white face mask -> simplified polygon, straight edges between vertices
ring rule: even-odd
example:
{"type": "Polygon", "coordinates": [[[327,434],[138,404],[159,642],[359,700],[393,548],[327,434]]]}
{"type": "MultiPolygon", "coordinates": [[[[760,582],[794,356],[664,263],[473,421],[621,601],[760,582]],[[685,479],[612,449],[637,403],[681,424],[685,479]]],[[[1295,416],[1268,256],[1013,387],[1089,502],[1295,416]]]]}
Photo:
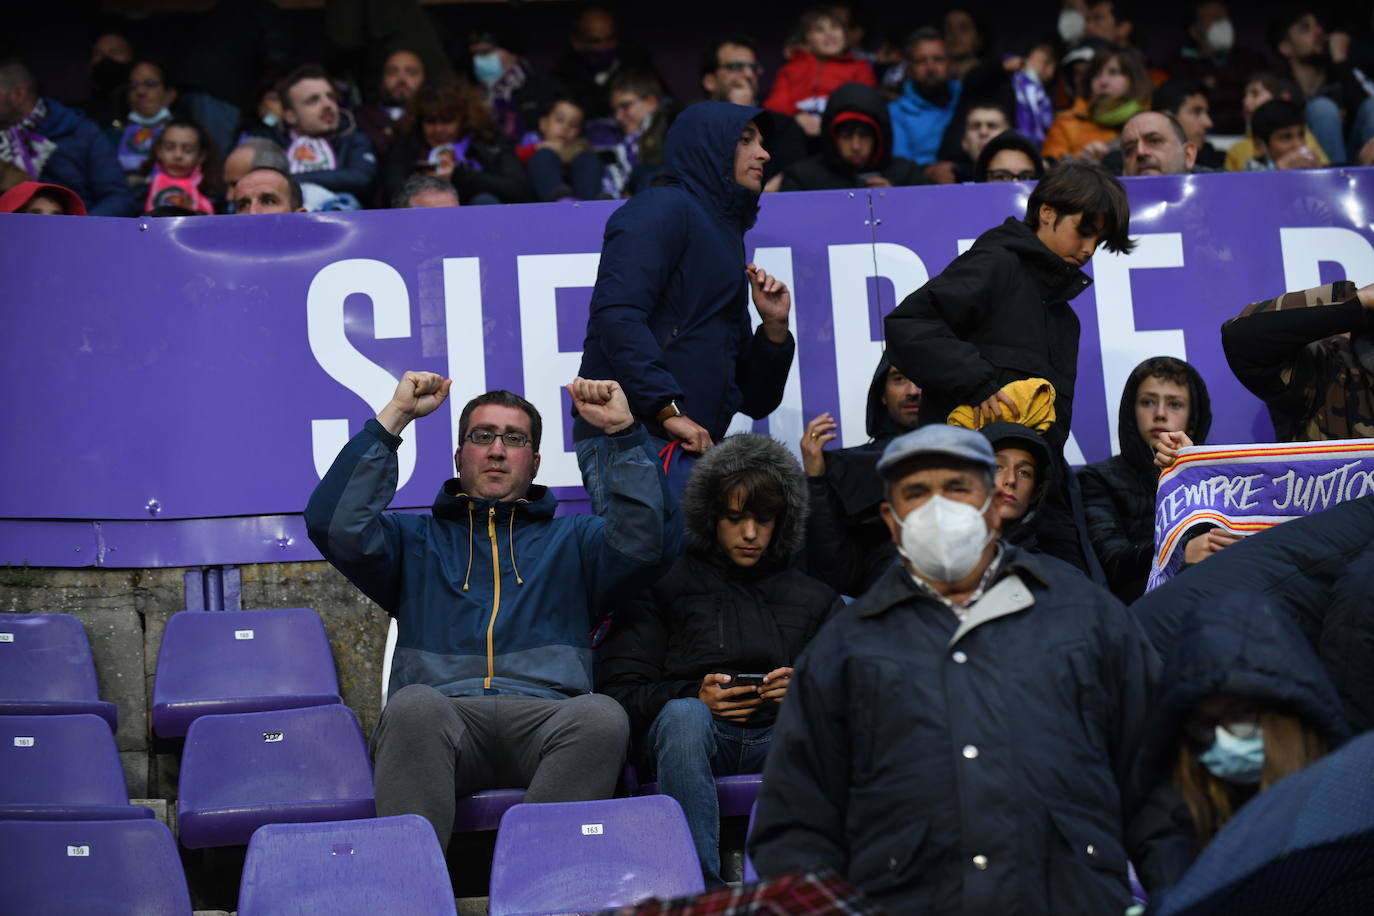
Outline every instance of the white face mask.
{"type": "Polygon", "coordinates": [[[1204,36],[1207,46],[1214,52],[1218,54],[1224,54],[1228,52],[1234,47],[1235,35],[1234,26],[1228,18],[1212,22],[1206,30],[1204,36]]]}
{"type": "Polygon", "coordinates": [[[1078,41],[1084,35],[1085,17],[1081,12],[1071,9],[1065,9],[1060,12],[1058,22],[1058,32],[1062,40],[1067,44],[1072,44],[1078,41]]]}
{"type": "Polygon", "coordinates": [[[990,494],[982,509],[935,494],[921,506],[909,512],[901,522],[901,538],[898,551],[919,575],[937,582],[950,583],[960,581],[976,567],[984,549],[992,539],[993,533],[989,531],[984,516],[992,498],[990,494]]]}

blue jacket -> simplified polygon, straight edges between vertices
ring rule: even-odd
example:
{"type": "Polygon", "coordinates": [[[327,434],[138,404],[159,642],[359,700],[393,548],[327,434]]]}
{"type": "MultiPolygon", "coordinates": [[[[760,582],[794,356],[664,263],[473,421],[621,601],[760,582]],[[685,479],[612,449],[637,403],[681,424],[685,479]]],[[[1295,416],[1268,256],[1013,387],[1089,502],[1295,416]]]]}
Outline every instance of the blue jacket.
{"type": "MultiPolygon", "coordinates": [[[[795,348],[794,339],[775,345],[761,331],[751,332],[743,236],[756,217],[759,196],[734,181],[734,152],[742,129],[763,110],[716,102],[702,102],[685,109],[669,130],[665,152],[667,184],[638,194],[612,215],[606,226],[598,276],[593,294],[580,374],[584,377],[615,379],[623,386],[634,414],[656,433],[655,416],[671,401],[719,441],[736,411],[761,419],[779,405],[795,348]]],[[[573,435],[578,441],[597,435],[598,430],[578,418],[573,435]]]]}
{"type": "MultiPolygon", "coordinates": [[[[345,126],[328,139],[336,158],[336,169],[294,173],[298,181],[317,184],[337,193],[353,193],[365,206],[369,195],[378,178],[380,167],[371,142],[364,132],[352,126],[352,120],[345,120],[345,126]]],[[[290,148],[291,137],[285,130],[275,130],[269,136],[285,150],[290,148]]]]}
{"type": "Polygon", "coordinates": [[[943,134],[952,119],[961,95],[962,83],[951,80],[949,100],[945,106],[939,108],[916,92],[911,81],[907,79],[903,84],[902,94],[889,105],[893,138],[892,154],[925,165],[936,161],[943,134]]]}
{"type": "Polygon", "coordinates": [[[427,684],[450,696],[508,693],[555,699],[590,692],[593,684],[589,632],[601,599],[612,585],[660,561],[665,539],[665,490],[660,472],[645,448],[646,435],[641,427],[610,438],[611,456],[606,475],[611,500],[605,517],[577,514],[554,518],[557,500],[544,486],[532,486],[526,500],[498,501],[468,497],[455,477],[444,484],[429,515],[381,513],[396,492],[398,438],[373,419],[348,442],[310,498],[305,515],[310,538],[326,559],[398,621],[398,638],[392,664],[390,692],[411,684],[427,684]]]}
{"type": "Polygon", "coordinates": [[[138,213],[138,203],[129,187],[113,146],[98,126],[80,112],[46,98],[47,115],[35,126],[35,131],[53,141],[57,147],[46,162],[37,180],[62,185],[74,191],[85,203],[88,215],[101,216],[132,216],[138,213]]]}

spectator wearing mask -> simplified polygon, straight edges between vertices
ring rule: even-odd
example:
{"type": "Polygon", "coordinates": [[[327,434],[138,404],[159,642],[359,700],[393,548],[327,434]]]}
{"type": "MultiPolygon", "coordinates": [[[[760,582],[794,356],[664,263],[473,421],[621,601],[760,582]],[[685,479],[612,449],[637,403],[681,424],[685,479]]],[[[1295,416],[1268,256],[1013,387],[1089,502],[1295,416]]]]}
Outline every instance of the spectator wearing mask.
{"type": "Polygon", "coordinates": [[[613,149],[614,160],[606,167],[602,189],[610,197],[631,196],[645,189],[663,169],[666,134],[676,112],[665,97],[662,85],[652,74],[627,70],[617,74],[611,81],[610,96],[616,122],[622,137],[613,149]]]}
{"type": "Polygon", "coordinates": [[[763,103],[767,109],[793,118],[808,137],[815,138],[821,135],[822,119],[829,95],[842,85],[853,82],[876,87],[876,78],[870,65],[848,53],[844,24],[829,7],[812,7],[801,15],[797,28],[802,40],[800,47],[794,49],[776,77],[771,91],[763,103]]]}
{"type": "Polygon", "coordinates": [[[1184,174],[1199,170],[1196,164],[1196,147],[1188,138],[1182,125],[1172,116],[1158,112],[1146,111],[1134,115],[1123,128],[1120,139],[1124,175],[1132,177],[1141,175],[1184,174]]]}
{"type": "Polygon", "coordinates": [[[109,133],[114,142],[121,167],[129,177],[131,186],[143,185],[144,180],[143,167],[153,153],[162,130],[172,119],[171,105],[175,102],[177,93],[167,82],[163,70],[158,64],[145,60],[134,64],[129,73],[127,97],[129,109],[124,123],[116,123],[109,133]]]}
{"type": "Polygon", "coordinates": [[[597,689],[619,701],[630,718],[634,758],[656,774],[660,790],[683,805],[707,886],[721,886],[719,811],[714,777],[761,772],[769,751],[773,724],[786,695],[794,661],[828,617],[844,605],[834,591],[791,566],[791,556],[801,549],[807,511],[807,490],[797,461],[780,443],[760,434],[728,436],[694,467],[681,501],[688,539],[687,551],[658,583],[616,615],[608,640],[601,647],[597,689]]]}
{"type": "Polygon", "coordinates": [[[92,45],[89,62],[86,98],[80,106],[91,120],[101,127],[114,126],[128,109],[129,74],[135,59],[133,45],[122,35],[112,32],[99,35],[92,45]]]}
{"type": "Polygon", "coordinates": [[[97,216],[133,216],[138,208],[112,145],[97,126],[78,112],[39,95],[37,82],[27,67],[16,61],[0,65],[0,161],[20,169],[31,179],[68,188],[81,198],[89,214],[97,216]]]}
{"type": "Polygon", "coordinates": [[[537,122],[538,130],[526,135],[516,151],[528,171],[536,201],[550,201],[573,197],[580,200],[592,200],[602,193],[604,166],[583,135],[583,113],[571,96],[561,96],[549,100],[537,122]]]}
{"type": "Polygon", "coordinates": [[[1281,779],[1316,762],[1351,736],[1351,729],[1335,687],[1302,631],[1274,598],[1244,590],[1193,603],[1164,658],[1160,692],[1141,754],[1145,780],[1168,782],[1185,802],[1194,853],[1204,848],[1243,804],[1281,779]]]}
{"type": "Polygon", "coordinates": [[[950,183],[953,179],[952,164],[936,162],[941,137],[953,118],[963,86],[959,81],[950,79],[947,55],[943,37],[935,29],[923,28],[912,33],[905,41],[906,65],[906,78],[903,82],[900,96],[889,105],[894,135],[894,155],[909,159],[924,167],[935,165],[939,168],[926,168],[927,177],[939,183],[950,183]]]}
{"type": "MultiPolygon", "coordinates": [[[[1253,75],[1246,84],[1242,102],[1242,109],[1245,120],[1245,135],[1227,150],[1225,158],[1225,170],[1230,171],[1244,171],[1249,161],[1256,156],[1250,125],[1255,112],[1266,102],[1276,99],[1297,103],[1301,103],[1301,91],[1291,82],[1267,72],[1260,72],[1253,75]]],[[[1316,156],[1320,166],[1328,166],[1331,161],[1308,127],[1304,129],[1304,143],[1316,156]]]]}
{"type": "MultiPolygon", "coordinates": [[[[1198,371],[1186,362],[1163,356],[1147,359],[1133,370],[1123,389],[1118,416],[1119,454],[1078,471],[1089,535],[1113,593],[1127,605],[1144,593],[1153,556],[1155,527],[1155,497],[1160,468],[1155,466],[1155,447],[1167,433],[1184,432],[1194,444],[1204,444],[1212,419],[1208,390],[1198,371]]],[[[1216,539],[1199,529],[1187,544],[1184,561],[1195,564],[1211,554],[1216,539]]],[[[1217,528],[1222,545],[1232,539],[1217,528]]]]}
{"type": "Polygon", "coordinates": [[[786,191],[905,186],[924,183],[923,174],[915,162],[891,155],[892,133],[886,101],[878,89],[859,83],[851,83],[840,87],[830,96],[823,119],[821,151],[794,165],[784,173],[781,190],[786,191]]]}
{"type": "Polygon", "coordinates": [[[1301,90],[1306,123],[1333,162],[1340,164],[1354,161],[1358,152],[1374,137],[1374,80],[1349,60],[1349,36],[1337,42],[1332,41],[1317,14],[1309,4],[1293,5],[1281,12],[1270,24],[1270,42],[1286,68],[1286,74],[1301,90]]]}
{"type": "Polygon", "coordinates": [[[662,84],[650,55],[641,48],[622,40],[614,16],[603,7],[587,6],[578,14],[568,40],[568,46],[556,61],[550,73],[551,79],[565,91],[573,95],[589,120],[599,120],[611,114],[608,92],[611,80],[624,69],[650,74],[662,84]]]}
{"type": "Polygon", "coordinates": [[[292,174],[304,183],[325,189],[322,198],[348,195],[338,208],[357,209],[367,200],[378,175],[378,162],[369,140],[342,112],[335,89],[327,73],[317,66],[307,65],[298,68],[284,79],[281,86],[282,117],[286,130],[276,130],[274,138],[286,151],[292,174]]]}
{"type": "Polygon", "coordinates": [[[23,181],[0,194],[0,213],[22,213],[36,215],[63,215],[86,216],[86,208],[78,195],[66,188],[58,185],[27,181],[23,181]]]}
{"type": "Polygon", "coordinates": [[[391,52],[384,60],[380,80],[380,90],[376,102],[358,107],[356,111],[357,127],[367,135],[377,156],[385,157],[408,102],[426,79],[426,71],[422,58],[412,50],[401,48],[391,52]]]}
{"type": "Polygon", "coordinates": [[[1068,158],[1100,163],[1128,119],[1148,106],[1152,85],[1140,54],[1131,49],[1107,48],[1094,55],[1086,74],[1087,96],[1079,98],[1069,110],[1059,113],[1047,134],[1041,153],[1048,159],[1068,158]]]}
{"type": "Polygon", "coordinates": [[[1196,151],[1195,163],[1199,171],[1219,171],[1224,167],[1225,155],[1208,141],[1207,135],[1214,125],[1206,86],[1198,82],[1175,79],[1166,82],[1155,89],[1151,99],[1151,109],[1174,118],[1183,128],[1187,143],[1191,144],[1196,151]]]}
{"type": "Polygon", "coordinates": [[[464,205],[525,202],[531,198],[530,183],[511,142],[496,127],[490,111],[476,89],[456,82],[438,86],[426,84],[413,95],[385,163],[383,183],[388,199],[393,199],[409,176],[419,171],[451,181],[464,205]]]}
{"type": "Polygon", "coordinates": [[[485,101],[492,110],[499,130],[514,141],[518,141],[535,128],[544,107],[539,100],[548,98],[557,91],[536,74],[529,62],[517,53],[517,37],[513,31],[482,27],[470,33],[468,48],[472,62],[472,73],[485,101]]]}
{"type": "Polygon", "coordinates": [[[1301,169],[1320,167],[1320,161],[1315,151],[1305,144],[1306,124],[1301,106],[1290,102],[1273,100],[1259,106],[1251,120],[1251,137],[1255,155],[1246,164],[1246,171],[1301,169]]]}
{"type": "Polygon", "coordinates": [[[972,180],[977,183],[1019,181],[1036,181],[1044,175],[1044,165],[1039,153],[1038,145],[1025,136],[1014,130],[1008,130],[994,137],[986,143],[974,166],[972,180]]]}
{"type": "Polygon", "coordinates": [[[1374,437],[1374,284],[1359,289],[1350,281],[1338,282],[1253,303],[1222,325],[1221,337],[1228,364],[1241,384],[1266,403],[1279,442],[1374,437]]]}
{"type": "Polygon", "coordinates": [[[1236,32],[1227,4],[1218,0],[1205,0],[1194,5],[1185,43],[1168,61],[1165,68],[1172,79],[1201,84],[1210,102],[1210,112],[1216,131],[1224,136],[1244,133],[1246,120],[1240,103],[1251,74],[1264,69],[1265,61],[1262,55],[1251,49],[1236,44],[1236,32]]]}
{"type": "Polygon", "coordinates": [[[896,558],[896,550],[878,509],[882,499],[881,480],[875,469],[885,447],[897,436],[916,427],[920,415],[921,389],[884,358],[878,365],[868,391],[864,424],[870,441],[856,446],[826,451],[825,446],[837,439],[837,425],[830,413],[821,414],[809,422],[799,446],[810,493],[811,514],[807,524],[806,562],[809,573],[844,595],[859,596],[883,574],[896,558]]]}
{"type": "Polygon", "coordinates": [[[435,208],[456,207],[460,205],[457,192],[447,180],[433,175],[417,174],[407,179],[400,192],[392,202],[392,208],[435,208]]]}
{"type": "MultiPolygon", "coordinates": [[[[704,52],[701,61],[701,86],[706,99],[757,108],[759,84],[762,67],[758,64],[755,43],[751,37],[740,34],[727,34],[714,39],[704,52]]],[[[765,191],[775,191],[779,188],[783,171],[807,156],[806,137],[794,119],[777,112],[765,111],[758,119],[764,134],[769,137],[770,158],[765,167],[765,191]]]]}
{"type": "Polygon", "coordinates": [[[150,212],[161,207],[179,207],[198,214],[213,215],[215,211],[211,198],[219,193],[215,180],[219,167],[208,131],[197,122],[186,119],[173,119],[165,125],[149,160],[151,168],[147,175],[148,185],[143,212],[150,212]]]}

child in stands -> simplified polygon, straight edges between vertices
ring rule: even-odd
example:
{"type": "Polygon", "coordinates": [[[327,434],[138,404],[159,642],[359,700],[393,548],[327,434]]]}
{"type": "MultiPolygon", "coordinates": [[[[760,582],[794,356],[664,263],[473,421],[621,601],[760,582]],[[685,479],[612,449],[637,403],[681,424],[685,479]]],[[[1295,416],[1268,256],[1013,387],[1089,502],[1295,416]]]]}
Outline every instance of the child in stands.
{"type": "Polygon", "coordinates": [[[1265,103],[1256,110],[1251,120],[1251,131],[1255,155],[1246,165],[1246,170],[1267,170],[1313,168],[1321,166],[1320,158],[1305,142],[1306,123],[1302,106],[1289,101],[1276,99],[1265,103]]]}
{"type": "Polygon", "coordinates": [[[763,105],[768,109],[794,118],[808,137],[817,138],[821,132],[823,114],[830,94],[841,85],[852,81],[876,87],[876,79],[871,65],[848,52],[844,23],[830,7],[813,7],[802,14],[798,28],[803,46],[794,50],[778,73],[771,91],[763,105]]]}
{"type": "Polygon", "coordinates": [[[572,197],[582,200],[595,199],[601,191],[603,164],[582,133],[584,113],[575,100],[568,96],[557,96],[547,104],[537,122],[538,129],[525,135],[516,151],[531,178],[537,201],[549,201],[572,197]]]}
{"type": "Polygon", "coordinates": [[[194,120],[173,119],[165,126],[149,160],[151,167],[148,191],[144,206],[145,213],[160,207],[178,207],[204,214],[214,214],[214,208],[206,191],[206,173],[214,174],[216,170],[204,168],[212,153],[212,141],[204,127],[194,120]]]}

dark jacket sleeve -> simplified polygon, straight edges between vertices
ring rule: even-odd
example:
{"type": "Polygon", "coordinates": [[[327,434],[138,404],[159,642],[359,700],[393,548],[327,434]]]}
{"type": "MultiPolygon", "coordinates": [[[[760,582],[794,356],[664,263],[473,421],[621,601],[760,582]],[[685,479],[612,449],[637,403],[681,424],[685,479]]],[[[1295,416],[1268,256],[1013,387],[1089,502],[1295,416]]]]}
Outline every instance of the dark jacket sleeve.
{"type": "MultiPolygon", "coordinates": [[[[635,200],[616,211],[607,223],[596,284],[590,306],[589,335],[596,337],[612,370],[610,376],[620,381],[635,415],[650,422],[666,402],[683,397],[682,388],[663,362],[661,345],[649,328],[649,318],[658,306],[687,239],[684,216],[678,207],[654,206],[637,207],[635,200]]],[[[639,199],[648,203],[651,189],[639,199]]]]}
{"type": "Polygon", "coordinates": [[[379,172],[378,162],[370,141],[362,131],[354,130],[333,141],[337,162],[337,169],[316,171],[296,175],[299,181],[318,184],[334,192],[353,194],[364,206],[368,201],[368,196],[379,172]]]}
{"type": "Polygon", "coordinates": [[[994,300],[999,282],[1011,267],[1002,258],[1016,258],[1010,252],[1000,255],[975,248],[957,258],[942,272],[906,298],[885,319],[888,358],[901,372],[924,386],[946,393],[957,404],[978,404],[998,391],[996,368],[982,356],[976,345],[965,339],[985,321],[985,306],[994,300]]]}
{"type": "Polygon", "coordinates": [[[630,720],[633,734],[644,735],[666,703],[673,699],[697,696],[699,682],[687,680],[664,680],[669,640],[669,629],[659,602],[665,598],[653,589],[618,612],[610,635],[603,646],[598,669],[597,689],[618,701],[624,708],[630,720]]]}
{"type": "Polygon", "coordinates": [[[761,326],[750,332],[750,319],[747,313],[742,316],[742,335],[746,335],[736,362],[736,381],[742,396],[739,411],[758,420],[767,416],[778,407],[781,402],[795,350],[795,339],[789,331],[785,342],[775,343],[769,339],[761,326]]]}
{"type": "Polygon", "coordinates": [[[1111,587],[1116,588],[1126,582],[1148,576],[1153,556],[1153,542],[1137,543],[1129,539],[1127,527],[1119,517],[1113,497],[1114,486],[1095,465],[1081,468],[1078,474],[1088,535],[1111,587]]]}
{"type": "Polygon", "coordinates": [[[95,216],[132,216],[139,212],[138,203],[129,187],[112,142],[93,124],[83,124],[80,129],[81,140],[84,144],[84,167],[88,197],[86,201],[88,214],[95,216]]]}
{"type": "Polygon", "coordinates": [[[1286,412],[1305,408],[1315,367],[1311,364],[1313,356],[1307,348],[1309,344],[1340,333],[1374,329],[1370,314],[1354,296],[1354,284],[1347,284],[1341,289],[1332,291],[1345,300],[1333,304],[1296,307],[1307,302],[1318,290],[1307,290],[1248,305],[1240,314],[1224,323],[1221,332],[1223,348],[1229,365],[1239,381],[1249,390],[1272,407],[1286,412]]]}
{"type": "Polygon", "coordinates": [[[362,430],[349,440],[310,497],[304,515],[309,537],[323,556],[365,594],[391,614],[399,607],[401,536],[396,524],[382,512],[395,494],[398,476],[397,450],[402,438],[392,435],[374,419],[369,419],[362,430]]]}
{"type": "Polygon", "coordinates": [[[865,578],[865,563],[858,546],[848,535],[848,524],[841,504],[833,489],[827,476],[806,478],[810,497],[810,511],[806,525],[806,563],[808,573],[842,594],[856,595],[855,585],[865,578]]]}
{"type": "Polygon", "coordinates": [[[461,200],[465,202],[477,194],[490,193],[504,203],[517,203],[530,201],[532,193],[527,174],[513,148],[508,143],[498,142],[488,145],[483,158],[483,170],[479,171],[467,168],[455,169],[453,179],[461,200]]]}

